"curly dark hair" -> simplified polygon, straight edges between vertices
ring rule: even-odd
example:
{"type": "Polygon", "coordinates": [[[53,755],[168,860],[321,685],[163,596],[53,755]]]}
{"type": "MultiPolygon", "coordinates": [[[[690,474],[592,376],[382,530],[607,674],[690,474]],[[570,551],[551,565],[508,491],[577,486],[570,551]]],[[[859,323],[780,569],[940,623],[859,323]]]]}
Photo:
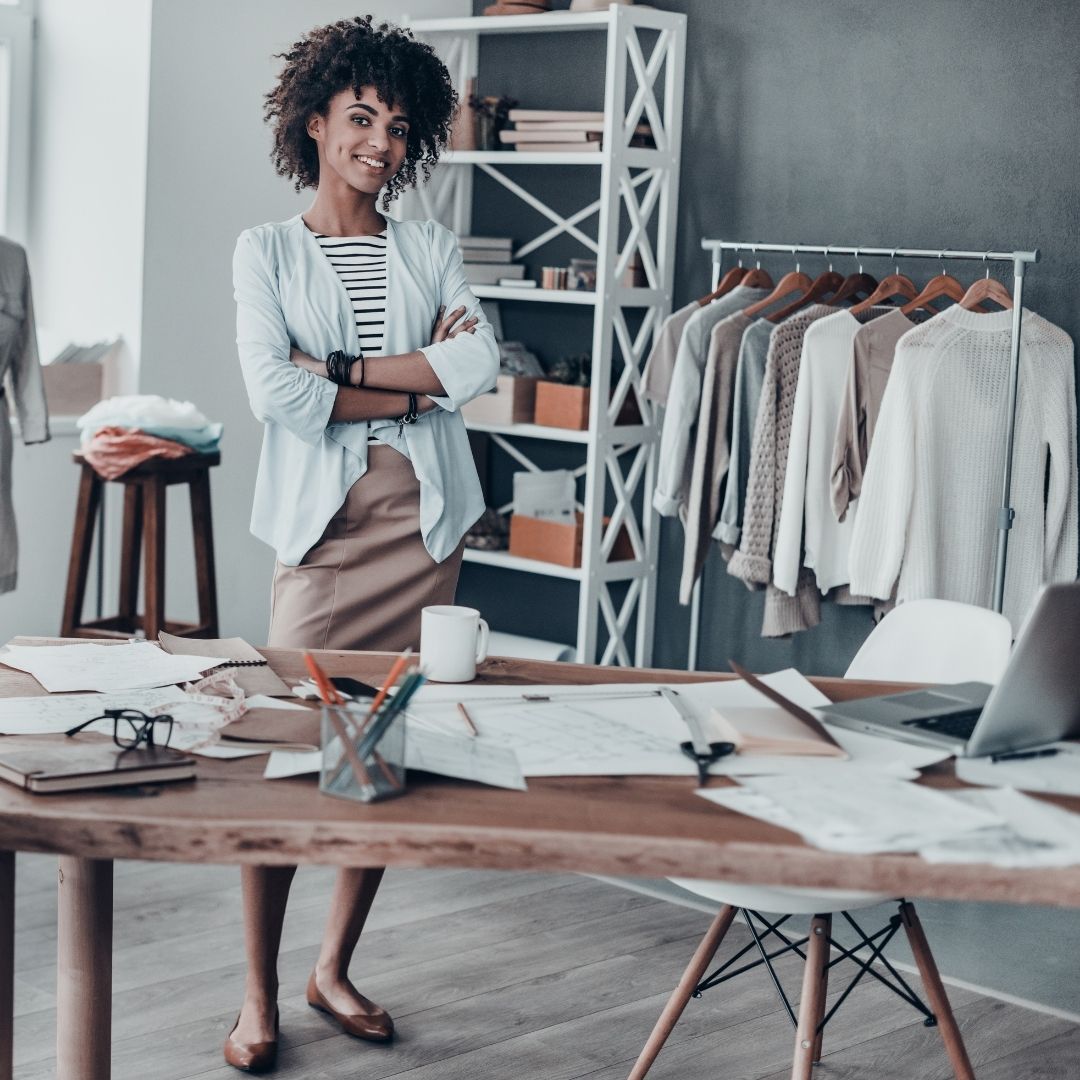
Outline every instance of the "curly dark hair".
{"type": "Polygon", "coordinates": [[[342,20],[311,30],[277,58],[286,61],[274,88],[265,95],[264,118],[273,127],[274,142],[271,157],[278,174],[293,179],[295,190],[319,186],[318,146],[306,131],[309,118],[316,113],[325,116],[332,98],[342,91],[352,89],[358,96],[366,85],[374,88],[383,104],[402,107],[410,119],[406,155],[398,172],[387,182],[383,200],[383,210],[407,188],[415,185],[418,163],[425,181],[448,141],[450,124],[459,104],[447,69],[430,46],[414,40],[410,31],[385,22],[373,27],[371,15],[342,20]]]}

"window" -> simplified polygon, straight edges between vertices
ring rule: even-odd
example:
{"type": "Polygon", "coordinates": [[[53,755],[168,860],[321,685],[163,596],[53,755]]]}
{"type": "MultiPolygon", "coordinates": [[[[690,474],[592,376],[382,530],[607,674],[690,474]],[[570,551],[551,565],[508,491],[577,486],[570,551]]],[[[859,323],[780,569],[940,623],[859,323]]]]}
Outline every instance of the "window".
{"type": "Polygon", "coordinates": [[[0,0],[0,233],[25,243],[26,236],[29,177],[34,0],[0,0]]]}

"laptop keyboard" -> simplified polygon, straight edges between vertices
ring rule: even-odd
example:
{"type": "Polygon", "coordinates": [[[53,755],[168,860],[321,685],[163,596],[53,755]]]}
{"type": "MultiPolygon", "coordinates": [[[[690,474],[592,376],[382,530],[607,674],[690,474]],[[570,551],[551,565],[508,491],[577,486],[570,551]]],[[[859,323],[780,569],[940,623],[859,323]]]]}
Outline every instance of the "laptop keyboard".
{"type": "Polygon", "coordinates": [[[966,711],[953,713],[947,716],[906,721],[908,725],[966,741],[970,738],[981,713],[982,708],[977,708],[966,711]]]}

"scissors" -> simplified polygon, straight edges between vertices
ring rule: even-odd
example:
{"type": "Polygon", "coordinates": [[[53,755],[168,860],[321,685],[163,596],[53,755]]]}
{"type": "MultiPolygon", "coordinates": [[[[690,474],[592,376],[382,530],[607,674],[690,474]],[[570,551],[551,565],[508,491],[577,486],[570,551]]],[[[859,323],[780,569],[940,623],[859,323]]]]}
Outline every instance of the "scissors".
{"type": "Polygon", "coordinates": [[[708,743],[708,752],[699,751],[691,741],[687,741],[680,744],[680,751],[697,764],[700,784],[703,788],[708,782],[710,765],[735,751],[735,744],[730,742],[718,742],[708,743]]]}

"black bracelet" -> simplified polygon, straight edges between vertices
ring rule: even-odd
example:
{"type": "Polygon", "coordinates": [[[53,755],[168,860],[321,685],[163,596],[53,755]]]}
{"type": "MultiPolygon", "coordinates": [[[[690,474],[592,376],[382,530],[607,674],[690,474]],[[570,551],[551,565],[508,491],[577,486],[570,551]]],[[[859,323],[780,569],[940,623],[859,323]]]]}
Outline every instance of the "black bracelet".
{"type": "Polygon", "coordinates": [[[418,405],[418,400],[415,392],[408,392],[408,402],[406,411],[402,416],[398,418],[399,432],[399,436],[403,431],[404,425],[416,423],[419,418],[418,405]]]}
{"type": "MultiPolygon", "coordinates": [[[[342,350],[335,350],[328,355],[326,359],[327,377],[333,382],[339,385],[347,386],[351,385],[351,374],[353,361],[359,359],[363,365],[363,356],[362,352],[355,357],[350,356],[342,350]]],[[[364,369],[362,365],[360,382],[362,386],[364,369]]]]}

